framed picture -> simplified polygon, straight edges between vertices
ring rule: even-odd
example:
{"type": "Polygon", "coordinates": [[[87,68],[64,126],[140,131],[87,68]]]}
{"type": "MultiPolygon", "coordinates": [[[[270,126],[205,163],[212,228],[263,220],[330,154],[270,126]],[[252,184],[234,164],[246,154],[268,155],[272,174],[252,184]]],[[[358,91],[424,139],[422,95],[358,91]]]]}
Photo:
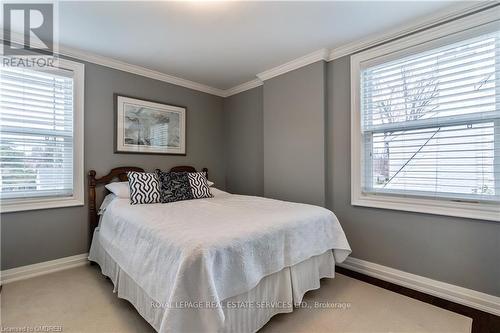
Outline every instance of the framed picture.
{"type": "Polygon", "coordinates": [[[164,104],[115,94],[115,153],[175,154],[176,155],[186,155],[186,108],[178,106],[164,104]]]}

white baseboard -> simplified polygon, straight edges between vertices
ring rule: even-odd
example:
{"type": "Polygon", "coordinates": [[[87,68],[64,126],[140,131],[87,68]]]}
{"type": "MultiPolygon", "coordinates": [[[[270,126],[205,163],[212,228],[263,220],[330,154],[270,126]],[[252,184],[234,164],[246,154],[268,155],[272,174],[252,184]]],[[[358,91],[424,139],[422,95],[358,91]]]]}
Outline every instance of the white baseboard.
{"type": "Polygon", "coordinates": [[[11,269],[1,271],[0,276],[0,281],[2,285],[8,283],[55,272],[84,265],[88,263],[88,253],[81,254],[35,264],[13,268],[11,269]]]}
{"type": "MultiPolygon", "coordinates": [[[[347,269],[354,271],[415,290],[451,301],[499,316],[500,316],[500,297],[493,296],[480,292],[409,273],[356,258],[349,257],[342,263],[338,265],[347,269]]],[[[0,276],[1,285],[8,283],[55,272],[84,265],[88,263],[88,253],[77,255],[1,271],[0,276]]]]}
{"type": "Polygon", "coordinates": [[[500,297],[498,297],[473,290],[446,283],[377,264],[355,258],[349,257],[341,264],[337,264],[341,267],[389,282],[415,290],[444,299],[499,316],[500,316],[500,297]]]}

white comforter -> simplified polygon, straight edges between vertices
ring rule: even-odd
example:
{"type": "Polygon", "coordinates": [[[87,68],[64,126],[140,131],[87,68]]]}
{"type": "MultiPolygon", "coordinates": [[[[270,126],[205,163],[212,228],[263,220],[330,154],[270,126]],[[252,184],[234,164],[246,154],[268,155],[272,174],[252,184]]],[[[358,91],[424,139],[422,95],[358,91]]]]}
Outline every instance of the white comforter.
{"type": "Polygon", "coordinates": [[[233,195],[214,189],[215,198],[184,201],[166,204],[139,205],[131,206],[128,199],[116,198],[110,202],[103,215],[99,229],[99,239],[109,254],[120,266],[152,298],[166,308],[160,332],[203,332],[216,330],[224,325],[224,312],[214,305],[226,299],[250,291],[264,277],[331,249],[337,262],[342,262],[351,251],[343,231],[335,215],[330,211],[320,207],[249,196],[233,195]]]}

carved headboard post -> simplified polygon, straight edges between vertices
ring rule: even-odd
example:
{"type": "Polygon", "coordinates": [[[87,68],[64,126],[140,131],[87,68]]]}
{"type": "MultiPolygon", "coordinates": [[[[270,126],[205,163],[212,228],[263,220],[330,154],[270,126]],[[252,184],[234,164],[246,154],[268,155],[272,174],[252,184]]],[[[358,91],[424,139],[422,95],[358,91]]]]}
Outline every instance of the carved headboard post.
{"type": "Polygon", "coordinates": [[[103,176],[99,178],[96,178],[96,170],[90,170],[88,174],[88,195],[89,203],[88,201],[89,213],[89,247],[91,242],[95,228],[98,226],[99,217],[98,216],[98,207],[97,202],[96,187],[100,185],[105,185],[111,182],[116,179],[120,181],[127,181],[127,174],[129,171],[144,172],[143,168],[133,167],[119,167],[111,170],[108,174],[103,176]]]}

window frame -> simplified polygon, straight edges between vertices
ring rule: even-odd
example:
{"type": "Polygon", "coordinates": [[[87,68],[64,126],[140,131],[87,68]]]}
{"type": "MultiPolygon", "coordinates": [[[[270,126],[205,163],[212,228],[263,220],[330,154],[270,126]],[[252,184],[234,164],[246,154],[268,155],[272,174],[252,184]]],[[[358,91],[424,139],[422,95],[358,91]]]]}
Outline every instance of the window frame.
{"type": "Polygon", "coordinates": [[[68,197],[44,197],[24,198],[2,199],[0,203],[0,209],[2,213],[66,207],[77,206],[84,206],[84,81],[84,77],[85,67],[83,63],[73,61],[59,58],[56,67],[62,69],[68,70],[74,72],[73,93],[73,195],[68,197]]]}
{"type": "Polygon", "coordinates": [[[419,32],[407,37],[352,55],[350,60],[351,82],[351,202],[352,206],[358,206],[415,212],[496,221],[500,221],[500,205],[494,203],[476,202],[467,200],[439,198],[435,199],[408,195],[399,195],[376,193],[365,193],[362,188],[364,173],[368,168],[364,168],[364,156],[363,139],[361,129],[360,87],[361,71],[363,67],[369,67],[420,52],[449,44],[486,33],[500,28],[500,19],[494,11],[498,8],[492,10],[478,13],[423,32],[419,32]]]}

